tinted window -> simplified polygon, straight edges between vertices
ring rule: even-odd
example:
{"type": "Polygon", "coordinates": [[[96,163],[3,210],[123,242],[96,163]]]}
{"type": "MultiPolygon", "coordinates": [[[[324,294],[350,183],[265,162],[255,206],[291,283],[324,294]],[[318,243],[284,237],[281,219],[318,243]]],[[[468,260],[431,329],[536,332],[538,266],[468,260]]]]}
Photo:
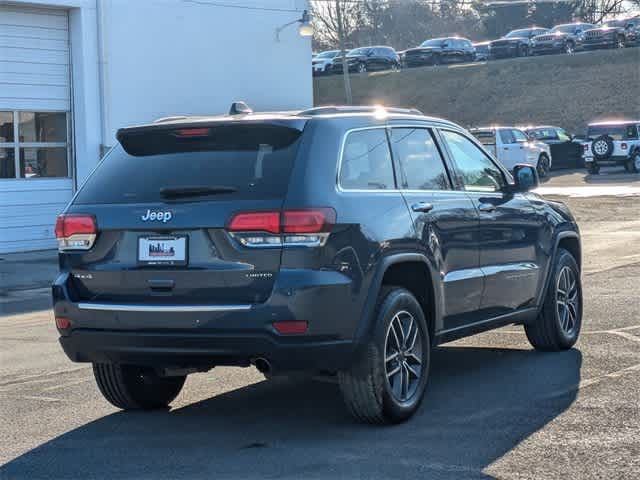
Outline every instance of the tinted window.
{"type": "Polygon", "coordinates": [[[427,40],[422,43],[421,46],[426,47],[435,47],[442,46],[443,42],[447,41],[445,40],[447,39],[430,39],[432,40],[427,40]]]}
{"type": "Polygon", "coordinates": [[[501,129],[499,132],[500,137],[503,144],[510,144],[515,143],[515,139],[511,131],[512,130],[501,129]]]}
{"type": "Polygon", "coordinates": [[[403,188],[414,190],[442,190],[449,189],[449,181],[444,164],[430,131],[426,129],[394,128],[391,132],[391,144],[394,157],[400,165],[403,176],[399,182],[403,188]]]}
{"type": "Polygon", "coordinates": [[[344,145],[340,173],[340,185],[346,189],[394,189],[395,185],[393,169],[388,143],[384,129],[372,129],[353,132],[348,135],[344,145]]]}
{"type": "Polygon", "coordinates": [[[503,175],[499,169],[483,151],[463,135],[453,131],[443,130],[442,134],[451,153],[451,156],[455,163],[465,190],[469,191],[490,192],[501,190],[505,183],[503,175]]]}
{"type": "Polygon", "coordinates": [[[529,140],[528,138],[522,131],[513,129],[512,132],[516,142],[521,143],[527,142],[529,140]]]}
{"type": "Polygon", "coordinates": [[[570,135],[565,131],[562,129],[557,129],[557,135],[559,140],[566,141],[570,141],[571,139],[570,135]]]}
{"type": "Polygon", "coordinates": [[[212,127],[209,137],[177,139],[153,142],[154,149],[147,152],[142,149],[143,144],[152,143],[140,141],[124,145],[136,155],[128,154],[120,144],[109,153],[80,191],[74,203],[142,203],[163,201],[160,190],[166,187],[172,188],[208,186],[233,187],[237,192],[220,194],[216,198],[232,199],[277,198],[283,197],[286,192],[299,141],[300,132],[287,128],[270,126],[266,131],[261,127],[227,127],[221,129],[212,127]]]}
{"type": "Polygon", "coordinates": [[[555,139],[557,138],[556,131],[552,128],[541,128],[528,131],[529,135],[534,138],[538,140],[544,140],[555,139]]]}

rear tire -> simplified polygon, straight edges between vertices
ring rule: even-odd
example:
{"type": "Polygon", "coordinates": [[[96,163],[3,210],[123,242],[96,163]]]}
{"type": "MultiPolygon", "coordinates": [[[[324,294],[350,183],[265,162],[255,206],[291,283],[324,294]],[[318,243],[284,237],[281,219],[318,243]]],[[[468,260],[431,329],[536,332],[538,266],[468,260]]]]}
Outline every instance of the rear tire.
{"type": "Polygon", "coordinates": [[[575,259],[569,251],[559,247],[554,263],[552,274],[542,309],[534,322],[525,325],[526,336],[533,347],[538,350],[545,351],[557,351],[569,349],[576,343],[581,329],[583,305],[580,275],[580,270],[575,259]]]}
{"type": "Polygon", "coordinates": [[[630,173],[640,173],[640,152],[634,152],[636,153],[632,154],[625,164],[625,169],[630,173]]]}
{"type": "Polygon", "coordinates": [[[338,381],[347,407],[354,418],[363,423],[381,424],[398,423],[406,420],[413,415],[421,403],[428,380],[431,346],[426,320],[421,306],[412,294],[404,288],[393,287],[383,289],[378,298],[371,339],[363,348],[357,359],[349,369],[338,373],[338,381]]]}
{"type": "Polygon", "coordinates": [[[167,407],[179,394],[186,380],[186,376],[163,377],[158,375],[153,368],[129,365],[93,363],[93,371],[96,382],[105,399],[118,408],[126,410],[137,409],[147,410],[167,407]]]}

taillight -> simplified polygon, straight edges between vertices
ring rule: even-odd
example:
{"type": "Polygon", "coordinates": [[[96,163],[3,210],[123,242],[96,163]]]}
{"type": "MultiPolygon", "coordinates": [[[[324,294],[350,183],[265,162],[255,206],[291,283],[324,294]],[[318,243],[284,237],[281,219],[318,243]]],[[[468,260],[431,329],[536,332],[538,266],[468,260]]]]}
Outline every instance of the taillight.
{"type": "Polygon", "coordinates": [[[589,148],[589,144],[583,144],[583,146],[584,152],[588,152],[589,148]]]}
{"type": "Polygon", "coordinates": [[[280,212],[247,212],[245,213],[239,213],[233,216],[229,224],[227,229],[232,232],[254,232],[258,231],[276,234],[280,233],[280,212]]]}
{"type": "Polygon", "coordinates": [[[311,246],[320,246],[324,244],[336,220],[336,212],[330,208],[314,208],[310,209],[254,212],[243,212],[235,214],[228,223],[227,230],[244,245],[250,247],[311,246]]]}
{"type": "Polygon", "coordinates": [[[209,136],[210,132],[210,128],[186,128],[184,129],[178,129],[173,132],[174,136],[183,138],[204,137],[209,136]]]}
{"type": "Polygon", "coordinates": [[[321,208],[317,209],[295,210],[287,210],[282,213],[282,227],[284,233],[306,234],[311,233],[320,233],[330,231],[335,222],[336,218],[335,211],[330,208],[321,208]]]}
{"type": "Polygon", "coordinates": [[[96,237],[97,229],[94,216],[81,214],[64,214],[58,216],[56,221],[55,232],[58,243],[58,247],[60,251],[73,250],[87,250],[92,247],[96,237]]]}

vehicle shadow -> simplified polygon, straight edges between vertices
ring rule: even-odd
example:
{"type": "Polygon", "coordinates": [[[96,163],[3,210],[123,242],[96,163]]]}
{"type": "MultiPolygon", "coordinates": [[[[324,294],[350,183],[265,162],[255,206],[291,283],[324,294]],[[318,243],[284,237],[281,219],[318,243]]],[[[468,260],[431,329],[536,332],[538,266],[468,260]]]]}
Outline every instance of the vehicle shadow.
{"type": "Polygon", "coordinates": [[[258,383],[170,411],[115,413],[68,432],[18,457],[0,469],[0,478],[151,478],[355,478],[491,478],[485,469],[568,408],[576,397],[582,361],[582,354],[576,349],[560,353],[540,353],[530,350],[445,346],[435,350],[428,393],[420,410],[409,422],[397,426],[377,427],[356,424],[346,413],[336,383],[280,379],[258,383]]]}

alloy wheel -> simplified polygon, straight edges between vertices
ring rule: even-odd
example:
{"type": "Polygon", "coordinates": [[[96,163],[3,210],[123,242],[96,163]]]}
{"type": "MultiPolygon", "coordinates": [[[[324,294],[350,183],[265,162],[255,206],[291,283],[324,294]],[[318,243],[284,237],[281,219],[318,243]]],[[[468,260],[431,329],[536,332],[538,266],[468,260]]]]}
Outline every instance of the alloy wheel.
{"type": "Polygon", "coordinates": [[[569,266],[564,266],[561,270],[558,276],[556,290],[556,309],[561,329],[567,336],[572,336],[577,326],[577,322],[580,312],[578,285],[575,273],[569,266]]]}
{"type": "Polygon", "coordinates": [[[403,310],[395,314],[388,327],[385,340],[385,374],[393,397],[400,402],[406,402],[414,396],[418,388],[422,373],[423,356],[422,337],[419,324],[411,313],[403,310]]]}
{"type": "Polygon", "coordinates": [[[640,154],[636,154],[633,159],[633,165],[636,173],[640,172],[640,154]]]}
{"type": "Polygon", "coordinates": [[[593,144],[593,148],[595,152],[597,154],[602,156],[607,154],[609,148],[606,141],[602,140],[599,140],[593,144]]]}

